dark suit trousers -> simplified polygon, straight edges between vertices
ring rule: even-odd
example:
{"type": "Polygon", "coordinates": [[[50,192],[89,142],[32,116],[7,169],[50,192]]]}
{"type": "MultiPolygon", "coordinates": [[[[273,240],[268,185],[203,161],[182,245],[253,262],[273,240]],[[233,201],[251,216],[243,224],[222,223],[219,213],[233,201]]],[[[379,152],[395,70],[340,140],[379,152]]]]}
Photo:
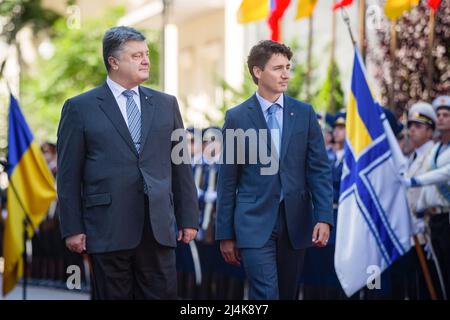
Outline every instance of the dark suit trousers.
{"type": "Polygon", "coordinates": [[[167,247],[163,246],[156,242],[152,232],[149,218],[148,203],[148,197],[145,197],[145,204],[146,212],[145,216],[142,237],[139,245],[133,249],[106,253],[92,254],[90,256],[92,264],[93,274],[93,292],[94,299],[104,300],[117,299],[121,300],[140,299],[177,299],[177,293],[176,266],[174,248],[167,247]]]}
{"type": "Polygon", "coordinates": [[[271,235],[266,244],[261,248],[240,248],[242,261],[249,283],[249,300],[294,300],[298,298],[298,285],[304,262],[305,249],[297,250],[293,249],[290,241],[286,224],[284,201],[281,201],[279,209],[278,218],[271,235]]]}

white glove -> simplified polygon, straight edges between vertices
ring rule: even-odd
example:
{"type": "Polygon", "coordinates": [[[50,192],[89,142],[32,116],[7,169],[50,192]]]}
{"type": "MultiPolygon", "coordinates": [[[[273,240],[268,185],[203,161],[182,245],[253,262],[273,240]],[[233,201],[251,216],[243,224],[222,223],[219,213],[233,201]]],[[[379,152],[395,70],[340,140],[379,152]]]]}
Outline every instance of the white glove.
{"type": "Polygon", "coordinates": [[[430,244],[428,241],[425,243],[424,250],[426,254],[426,258],[427,260],[431,260],[432,258],[432,249],[430,244]]]}
{"type": "Polygon", "coordinates": [[[423,218],[414,218],[413,221],[414,234],[424,234],[426,231],[426,226],[425,222],[423,218]]]}
{"type": "Polygon", "coordinates": [[[412,185],[412,183],[411,178],[407,178],[403,176],[400,176],[399,178],[401,182],[406,188],[410,188],[412,185]]]}
{"type": "Polygon", "coordinates": [[[217,198],[217,192],[215,191],[206,191],[205,196],[204,198],[206,203],[210,203],[214,202],[217,198]]]}
{"type": "Polygon", "coordinates": [[[415,179],[415,177],[408,178],[403,175],[403,173],[401,173],[398,177],[402,184],[407,188],[411,188],[420,187],[421,185],[417,179],[415,179]]]}

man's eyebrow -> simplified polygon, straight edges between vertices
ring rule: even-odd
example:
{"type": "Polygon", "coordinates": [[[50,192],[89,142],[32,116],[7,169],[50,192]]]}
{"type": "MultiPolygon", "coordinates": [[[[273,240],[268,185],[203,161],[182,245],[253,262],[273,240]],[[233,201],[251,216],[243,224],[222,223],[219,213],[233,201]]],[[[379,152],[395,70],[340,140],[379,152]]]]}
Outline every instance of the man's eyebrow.
{"type": "MultiPolygon", "coordinates": [[[[280,67],[284,67],[285,65],[284,64],[281,64],[277,65],[272,66],[275,68],[280,67]]],[[[286,65],[288,67],[290,67],[292,65],[289,63],[287,64],[286,65]]]]}

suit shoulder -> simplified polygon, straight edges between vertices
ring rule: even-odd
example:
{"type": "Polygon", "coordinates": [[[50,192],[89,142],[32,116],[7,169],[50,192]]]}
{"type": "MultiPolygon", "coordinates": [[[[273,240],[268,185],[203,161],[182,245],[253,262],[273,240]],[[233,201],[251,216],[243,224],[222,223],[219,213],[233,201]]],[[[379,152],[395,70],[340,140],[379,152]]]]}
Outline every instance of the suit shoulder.
{"type": "Polygon", "coordinates": [[[143,93],[149,95],[154,96],[158,98],[167,99],[171,100],[176,98],[175,96],[165,93],[161,91],[156,90],[145,86],[140,86],[141,89],[143,93]]]}
{"type": "Polygon", "coordinates": [[[73,97],[67,99],[67,102],[69,102],[73,105],[84,104],[84,103],[89,101],[89,102],[101,92],[102,86],[99,86],[73,97]]]}
{"type": "Polygon", "coordinates": [[[314,110],[311,104],[301,101],[286,95],[286,101],[291,105],[297,108],[299,108],[305,110],[314,110]]]}
{"type": "Polygon", "coordinates": [[[238,116],[247,109],[248,109],[248,105],[253,97],[253,96],[241,103],[228,109],[226,113],[227,113],[228,117],[233,117],[238,116]]]}

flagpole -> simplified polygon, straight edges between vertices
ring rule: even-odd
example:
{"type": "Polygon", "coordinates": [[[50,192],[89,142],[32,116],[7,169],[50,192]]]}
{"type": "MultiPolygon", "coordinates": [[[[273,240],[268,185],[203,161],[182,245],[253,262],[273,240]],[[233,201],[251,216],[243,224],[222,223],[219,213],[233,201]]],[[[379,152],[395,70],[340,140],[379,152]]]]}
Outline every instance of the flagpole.
{"type": "Polygon", "coordinates": [[[359,39],[361,57],[365,63],[366,53],[366,26],[365,22],[366,14],[366,1],[364,0],[360,0],[359,3],[359,34],[360,38],[359,39]]]}
{"type": "MultiPolygon", "coordinates": [[[[12,189],[15,196],[18,201],[20,206],[24,213],[24,217],[22,221],[23,225],[23,251],[22,255],[23,263],[23,277],[22,296],[22,300],[27,300],[27,275],[28,269],[27,264],[28,260],[27,247],[27,241],[29,240],[28,231],[28,226],[35,230],[34,226],[30,218],[30,216],[25,207],[11,179],[8,179],[9,185],[12,189]]],[[[8,214],[12,214],[9,211],[8,214]]],[[[9,165],[7,162],[7,166],[9,165]]]]}
{"type": "Polygon", "coordinates": [[[307,62],[306,83],[306,100],[310,102],[310,89],[311,81],[312,61],[312,56],[313,36],[313,13],[310,14],[309,21],[308,39],[307,58],[307,62]]]}
{"type": "Polygon", "coordinates": [[[160,62],[160,78],[162,91],[166,90],[165,85],[166,77],[167,77],[165,68],[166,66],[166,46],[167,42],[166,35],[166,28],[169,21],[169,12],[171,8],[173,0],[163,0],[162,21],[161,47],[160,62]]]}
{"type": "Polygon", "coordinates": [[[394,110],[395,98],[394,85],[395,79],[396,59],[395,54],[397,47],[397,33],[396,29],[397,25],[397,20],[393,20],[392,22],[391,20],[390,31],[390,49],[391,69],[390,67],[391,82],[392,82],[388,89],[388,94],[389,108],[394,110]]]}
{"type": "Polygon", "coordinates": [[[430,11],[430,16],[428,28],[429,29],[428,48],[428,54],[427,75],[427,87],[426,85],[427,91],[426,89],[428,99],[431,99],[432,96],[431,91],[432,93],[433,75],[433,55],[432,55],[434,43],[434,36],[435,30],[434,32],[435,24],[435,10],[431,8],[430,7],[431,13],[430,11]]]}
{"type": "MultiPolygon", "coordinates": [[[[2,63],[0,69],[0,77],[3,75],[3,71],[6,64],[7,59],[5,59],[2,63]]],[[[9,87],[7,84],[8,88],[9,88],[9,87]]]]}
{"type": "Polygon", "coordinates": [[[417,235],[413,235],[413,238],[415,247],[419,260],[425,279],[427,286],[431,299],[432,300],[437,300],[437,295],[431,278],[428,266],[426,262],[424,254],[423,249],[419,243],[417,235]]]}
{"type": "MultiPolygon", "coordinates": [[[[333,112],[335,111],[335,101],[334,97],[335,85],[335,76],[334,61],[335,57],[336,35],[336,14],[335,10],[333,10],[332,15],[332,31],[331,52],[330,60],[331,72],[331,78],[330,99],[330,103],[327,109],[328,111],[333,112]]],[[[333,0],[333,6],[336,2],[336,0],[333,0]]]]}
{"type": "Polygon", "coordinates": [[[350,23],[350,19],[346,10],[345,7],[341,7],[341,15],[346,25],[349,32],[349,33],[353,46],[356,48],[357,43],[356,42],[354,37],[353,34],[350,23]]]}

